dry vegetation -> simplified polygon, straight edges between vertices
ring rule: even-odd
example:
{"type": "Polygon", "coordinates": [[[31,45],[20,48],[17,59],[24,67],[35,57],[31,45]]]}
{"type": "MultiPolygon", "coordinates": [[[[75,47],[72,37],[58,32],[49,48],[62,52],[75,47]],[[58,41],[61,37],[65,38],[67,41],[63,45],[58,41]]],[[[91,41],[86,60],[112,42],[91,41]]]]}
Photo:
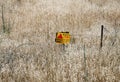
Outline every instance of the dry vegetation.
{"type": "Polygon", "coordinates": [[[0,58],[0,82],[120,82],[120,0],[0,0],[0,58]],[[55,43],[54,41],[55,37],[55,33],[59,31],[70,31],[72,38],[71,43],[64,48],[63,50],[63,46],[55,43]],[[100,50],[100,35],[101,25],[104,25],[104,33],[103,46],[100,50]],[[5,29],[3,29],[3,17],[4,19],[4,23],[5,29]],[[2,7],[3,4],[3,9],[2,7]]]}

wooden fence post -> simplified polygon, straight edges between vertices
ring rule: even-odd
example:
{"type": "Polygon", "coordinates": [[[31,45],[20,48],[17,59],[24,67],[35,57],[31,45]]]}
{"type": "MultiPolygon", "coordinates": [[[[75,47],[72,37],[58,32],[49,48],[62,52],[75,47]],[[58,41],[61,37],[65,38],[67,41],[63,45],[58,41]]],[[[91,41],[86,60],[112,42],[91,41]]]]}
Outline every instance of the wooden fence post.
{"type": "Polygon", "coordinates": [[[3,32],[4,34],[6,30],[4,17],[4,5],[2,5],[2,18],[3,28],[3,32]]]}

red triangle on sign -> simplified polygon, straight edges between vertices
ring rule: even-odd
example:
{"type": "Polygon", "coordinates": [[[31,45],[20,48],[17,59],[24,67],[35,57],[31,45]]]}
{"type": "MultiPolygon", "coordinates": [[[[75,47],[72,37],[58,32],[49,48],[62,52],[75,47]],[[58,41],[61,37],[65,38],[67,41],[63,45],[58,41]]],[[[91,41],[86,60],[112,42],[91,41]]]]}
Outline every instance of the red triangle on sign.
{"type": "Polygon", "coordinates": [[[58,37],[58,38],[62,38],[62,34],[61,33],[58,37]]]}

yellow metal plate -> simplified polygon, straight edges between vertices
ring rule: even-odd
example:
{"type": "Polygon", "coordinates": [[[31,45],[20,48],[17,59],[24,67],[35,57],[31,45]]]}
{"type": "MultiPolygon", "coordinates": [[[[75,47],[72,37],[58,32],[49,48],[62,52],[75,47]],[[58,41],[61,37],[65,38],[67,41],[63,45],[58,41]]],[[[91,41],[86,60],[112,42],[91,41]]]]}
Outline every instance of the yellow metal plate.
{"type": "Polygon", "coordinates": [[[58,43],[62,44],[66,44],[70,43],[70,36],[69,32],[57,32],[56,35],[55,42],[58,43]]]}

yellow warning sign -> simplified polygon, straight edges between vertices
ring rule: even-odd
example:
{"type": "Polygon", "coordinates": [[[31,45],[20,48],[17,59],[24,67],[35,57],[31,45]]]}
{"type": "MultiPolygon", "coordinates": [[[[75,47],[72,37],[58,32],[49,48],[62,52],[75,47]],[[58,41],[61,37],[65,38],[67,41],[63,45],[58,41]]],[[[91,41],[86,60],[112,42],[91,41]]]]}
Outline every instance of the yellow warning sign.
{"type": "Polygon", "coordinates": [[[70,43],[70,36],[69,32],[57,32],[56,35],[55,42],[58,43],[62,44],[66,44],[70,43]]]}

